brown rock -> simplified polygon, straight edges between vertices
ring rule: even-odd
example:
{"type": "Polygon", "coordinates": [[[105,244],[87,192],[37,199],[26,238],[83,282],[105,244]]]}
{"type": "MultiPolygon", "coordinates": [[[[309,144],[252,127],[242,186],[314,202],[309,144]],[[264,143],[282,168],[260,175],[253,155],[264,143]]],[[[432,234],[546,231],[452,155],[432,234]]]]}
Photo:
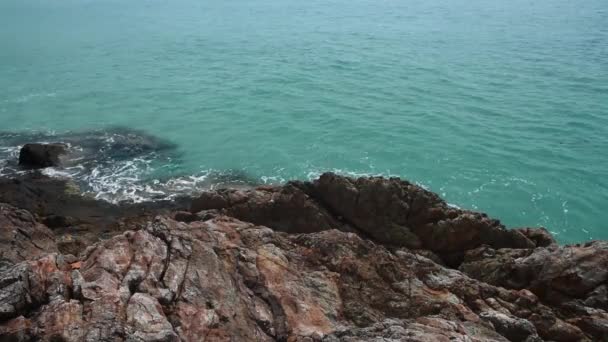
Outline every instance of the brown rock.
{"type": "Polygon", "coordinates": [[[191,202],[191,212],[196,213],[202,211],[222,209],[224,214],[237,218],[241,220],[267,226],[277,230],[292,233],[307,233],[333,229],[351,230],[333,216],[298,187],[289,184],[281,187],[266,187],[250,190],[221,190],[206,192],[191,202]]]}
{"type": "Polygon", "coordinates": [[[28,204],[57,229],[53,232],[37,222],[29,212],[2,205],[0,209],[5,263],[0,265],[0,340],[40,341],[289,341],[293,342],[402,340],[417,341],[599,341],[607,339],[607,242],[558,247],[546,231],[533,229],[509,230],[485,215],[453,208],[428,191],[398,179],[363,178],[353,179],[327,174],[314,183],[291,183],[282,187],[266,187],[249,190],[222,190],[207,192],[194,202],[189,213],[170,205],[165,215],[149,220],[153,206],[116,207],[92,202],[69,208],[61,207],[77,202],[77,198],[50,195],[56,183],[41,180],[50,187],[36,188],[28,181],[14,184],[0,181],[0,189],[12,189],[7,196],[28,204]],[[98,227],[109,222],[114,221],[115,230],[98,227]],[[459,265],[459,270],[447,268],[442,264],[459,265]],[[93,236],[107,239],[92,244],[93,236]],[[67,225],[61,217],[75,218],[67,225]]]}
{"type": "Polygon", "coordinates": [[[32,214],[25,210],[18,209],[6,204],[0,203],[0,263],[7,263],[11,264],[27,260],[31,260],[48,253],[57,252],[57,248],[53,234],[49,229],[35,220],[32,214]]]}
{"type": "Polygon", "coordinates": [[[519,228],[513,229],[520,232],[529,239],[535,243],[536,247],[547,247],[551,245],[556,245],[557,242],[547,229],[543,227],[533,228],[528,227],[526,228],[519,228]]]}
{"type": "Polygon", "coordinates": [[[3,310],[0,326],[0,338],[11,336],[27,339],[76,341],[115,340],[197,341],[201,340],[274,341],[364,341],[385,337],[415,341],[455,339],[477,341],[539,341],[552,335],[559,335],[565,340],[588,340],[602,336],[600,315],[583,311],[568,315],[544,305],[529,291],[506,290],[470,278],[458,271],[442,267],[431,260],[403,249],[392,252],[353,233],[330,230],[314,233],[289,235],[224,216],[218,216],[209,220],[184,223],[160,216],[141,231],[129,231],[93,246],[82,253],[78,261],[53,254],[35,261],[23,261],[0,275],[0,306],[3,310]],[[15,326],[24,328],[18,335],[15,326]],[[583,332],[580,327],[594,327],[583,332]]]}
{"type": "Polygon", "coordinates": [[[382,244],[419,249],[428,249],[442,256],[450,264],[458,265],[465,251],[484,245],[500,248],[532,248],[536,244],[519,231],[505,229],[499,222],[483,214],[452,208],[435,194],[409,182],[394,178],[389,179],[374,177],[354,179],[326,172],[314,183],[293,182],[281,187],[261,188],[250,190],[222,190],[206,192],[192,202],[191,211],[195,213],[206,209],[222,210],[224,214],[257,224],[262,224],[277,230],[293,233],[306,233],[334,229],[357,232],[382,244]]]}
{"type": "Polygon", "coordinates": [[[460,268],[464,272],[475,278],[495,285],[504,286],[508,288],[528,288],[547,301],[558,303],[576,299],[587,299],[587,305],[597,308],[606,309],[608,304],[605,287],[608,283],[608,269],[604,266],[608,264],[608,243],[599,241],[580,245],[574,245],[558,247],[538,248],[531,250],[516,250],[508,249],[496,250],[480,248],[469,252],[460,268]]]}
{"type": "Polygon", "coordinates": [[[491,219],[483,214],[452,208],[435,194],[409,182],[394,178],[388,179],[376,177],[353,179],[329,173],[324,174],[309,187],[313,197],[328,207],[331,212],[341,216],[359,230],[364,232],[380,243],[391,245],[405,246],[411,248],[425,248],[441,255],[448,264],[458,265],[463,252],[485,244],[497,248],[529,248],[535,245],[520,232],[505,229],[497,220],[491,219]]]}

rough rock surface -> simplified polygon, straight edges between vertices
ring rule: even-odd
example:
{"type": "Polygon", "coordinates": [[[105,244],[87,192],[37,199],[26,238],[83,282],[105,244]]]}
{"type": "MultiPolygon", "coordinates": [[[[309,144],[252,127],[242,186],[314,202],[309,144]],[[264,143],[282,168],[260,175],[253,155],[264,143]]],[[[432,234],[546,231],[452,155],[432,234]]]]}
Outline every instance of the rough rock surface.
{"type": "MultiPolygon", "coordinates": [[[[249,190],[224,190],[206,193],[192,203],[192,212],[177,211],[151,218],[149,212],[97,243],[75,246],[69,255],[58,248],[62,241],[39,220],[55,226],[78,224],[78,212],[59,218],[45,214],[38,219],[27,211],[0,204],[3,252],[14,242],[22,252],[2,254],[6,262],[0,264],[0,341],[284,341],[295,342],[418,341],[608,341],[607,286],[608,243],[602,242],[557,247],[546,231],[533,229],[510,231],[484,215],[451,208],[433,194],[407,182],[374,178],[352,179],[329,174],[315,182],[249,190]],[[443,265],[453,254],[458,254],[458,270],[443,265]]],[[[56,204],[46,203],[45,208],[55,208],[56,204]]]]}
{"type": "Polygon", "coordinates": [[[267,226],[277,230],[292,233],[309,233],[332,229],[353,230],[333,216],[324,208],[298,187],[291,184],[279,187],[262,187],[250,190],[229,189],[205,192],[200,197],[193,200],[190,208],[193,213],[212,210],[221,210],[225,214],[245,221],[267,226]]]}
{"type": "Polygon", "coordinates": [[[31,213],[25,210],[15,208],[9,205],[0,203],[0,265],[5,264],[11,264],[38,257],[50,252],[57,252],[55,237],[52,232],[45,226],[37,222],[31,213]]]}
{"type": "Polygon", "coordinates": [[[528,227],[526,228],[519,228],[513,229],[521,233],[529,239],[534,242],[537,247],[546,247],[557,244],[557,242],[551,234],[546,228],[540,227],[536,227],[532,228],[528,227]]]}
{"type": "Polygon", "coordinates": [[[77,255],[83,247],[91,244],[102,238],[106,239],[121,232],[143,225],[156,215],[161,214],[169,215],[173,210],[187,209],[186,199],[179,199],[174,202],[163,201],[147,203],[127,203],[118,205],[94,199],[90,197],[81,195],[80,190],[76,185],[67,180],[51,178],[36,172],[16,178],[8,179],[4,178],[0,179],[0,203],[6,203],[18,208],[22,208],[39,217],[48,227],[52,229],[61,252],[77,255]]]}
{"type": "Polygon", "coordinates": [[[67,154],[67,147],[65,144],[55,143],[50,144],[34,143],[24,144],[20,151],[19,160],[19,165],[28,168],[42,168],[60,165],[60,156],[67,154]]]}
{"type": "Polygon", "coordinates": [[[191,208],[192,213],[211,209],[220,210],[227,215],[282,231],[296,233],[320,231],[332,228],[348,231],[355,231],[380,243],[392,246],[429,250],[442,256],[447,263],[457,267],[465,251],[484,245],[500,248],[532,248],[537,244],[519,230],[507,230],[498,220],[492,219],[483,214],[451,207],[437,195],[409,182],[394,178],[389,179],[374,177],[353,179],[328,172],[312,183],[293,182],[281,187],[246,190],[227,190],[206,192],[193,201],[191,208]]]}

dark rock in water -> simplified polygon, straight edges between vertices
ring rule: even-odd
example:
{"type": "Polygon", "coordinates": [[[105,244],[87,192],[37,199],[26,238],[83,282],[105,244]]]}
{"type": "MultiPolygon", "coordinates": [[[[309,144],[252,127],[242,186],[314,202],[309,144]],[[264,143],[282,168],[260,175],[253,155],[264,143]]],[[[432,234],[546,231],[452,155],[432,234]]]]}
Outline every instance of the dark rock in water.
{"type": "Polygon", "coordinates": [[[19,165],[28,168],[42,168],[56,166],[60,166],[60,156],[67,154],[67,146],[59,143],[48,144],[32,143],[28,143],[21,148],[19,156],[19,165]]]}

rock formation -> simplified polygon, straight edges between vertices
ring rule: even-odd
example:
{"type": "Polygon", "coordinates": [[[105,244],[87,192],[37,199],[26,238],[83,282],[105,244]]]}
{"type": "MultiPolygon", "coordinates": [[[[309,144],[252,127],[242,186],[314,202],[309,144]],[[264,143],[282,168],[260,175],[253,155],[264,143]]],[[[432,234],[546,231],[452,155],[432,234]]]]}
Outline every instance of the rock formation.
{"type": "Polygon", "coordinates": [[[42,168],[54,166],[58,166],[60,163],[60,156],[67,154],[67,145],[56,143],[51,144],[33,143],[26,144],[21,148],[19,158],[19,164],[24,167],[29,168],[42,168]]]}
{"type": "MultiPolygon", "coordinates": [[[[138,217],[133,209],[118,211],[102,206],[86,205],[87,215],[80,215],[74,208],[69,211],[47,197],[28,210],[17,209],[14,202],[0,205],[0,234],[3,254],[0,266],[0,341],[273,341],[308,342],[319,341],[608,341],[608,245],[604,242],[559,247],[546,230],[530,228],[509,230],[486,215],[450,207],[434,194],[408,182],[395,179],[371,178],[352,179],[327,173],[315,182],[294,182],[278,187],[263,187],[250,190],[218,190],[205,193],[191,202],[189,213],[175,204],[172,208],[148,207],[138,217]],[[112,233],[66,251],[59,246],[67,228],[82,225],[90,230],[105,222],[93,219],[95,210],[115,215],[112,233]]],[[[6,194],[1,199],[24,199],[6,194]]],[[[69,232],[79,238],[79,229],[69,232]]]]}

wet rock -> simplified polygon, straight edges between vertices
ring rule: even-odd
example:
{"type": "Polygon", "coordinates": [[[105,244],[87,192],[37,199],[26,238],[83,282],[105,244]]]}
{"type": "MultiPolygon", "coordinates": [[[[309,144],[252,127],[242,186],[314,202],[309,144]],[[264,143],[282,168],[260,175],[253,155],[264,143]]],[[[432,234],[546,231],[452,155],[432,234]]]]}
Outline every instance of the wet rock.
{"type": "Polygon", "coordinates": [[[102,238],[108,238],[129,229],[136,229],[146,224],[150,219],[159,214],[168,214],[174,211],[185,210],[190,202],[180,198],[173,202],[165,201],[138,203],[128,203],[114,204],[104,201],[84,196],[79,192],[74,191],[72,182],[62,179],[52,178],[36,172],[11,179],[0,178],[0,203],[6,203],[14,207],[24,209],[36,216],[42,217],[44,222],[50,225],[57,237],[72,235],[79,241],[88,246],[102,238]]]}
{"type": "Polygon", "coordinates": [[[19,165],[28,168],[42,168],[55,166],[59,166],[61,163],[61,157],[67,153],[67,147],[65,144],[55,143],[50,144],[34,143],[24,144],[20,151],[19,158],[19,165]]]}

